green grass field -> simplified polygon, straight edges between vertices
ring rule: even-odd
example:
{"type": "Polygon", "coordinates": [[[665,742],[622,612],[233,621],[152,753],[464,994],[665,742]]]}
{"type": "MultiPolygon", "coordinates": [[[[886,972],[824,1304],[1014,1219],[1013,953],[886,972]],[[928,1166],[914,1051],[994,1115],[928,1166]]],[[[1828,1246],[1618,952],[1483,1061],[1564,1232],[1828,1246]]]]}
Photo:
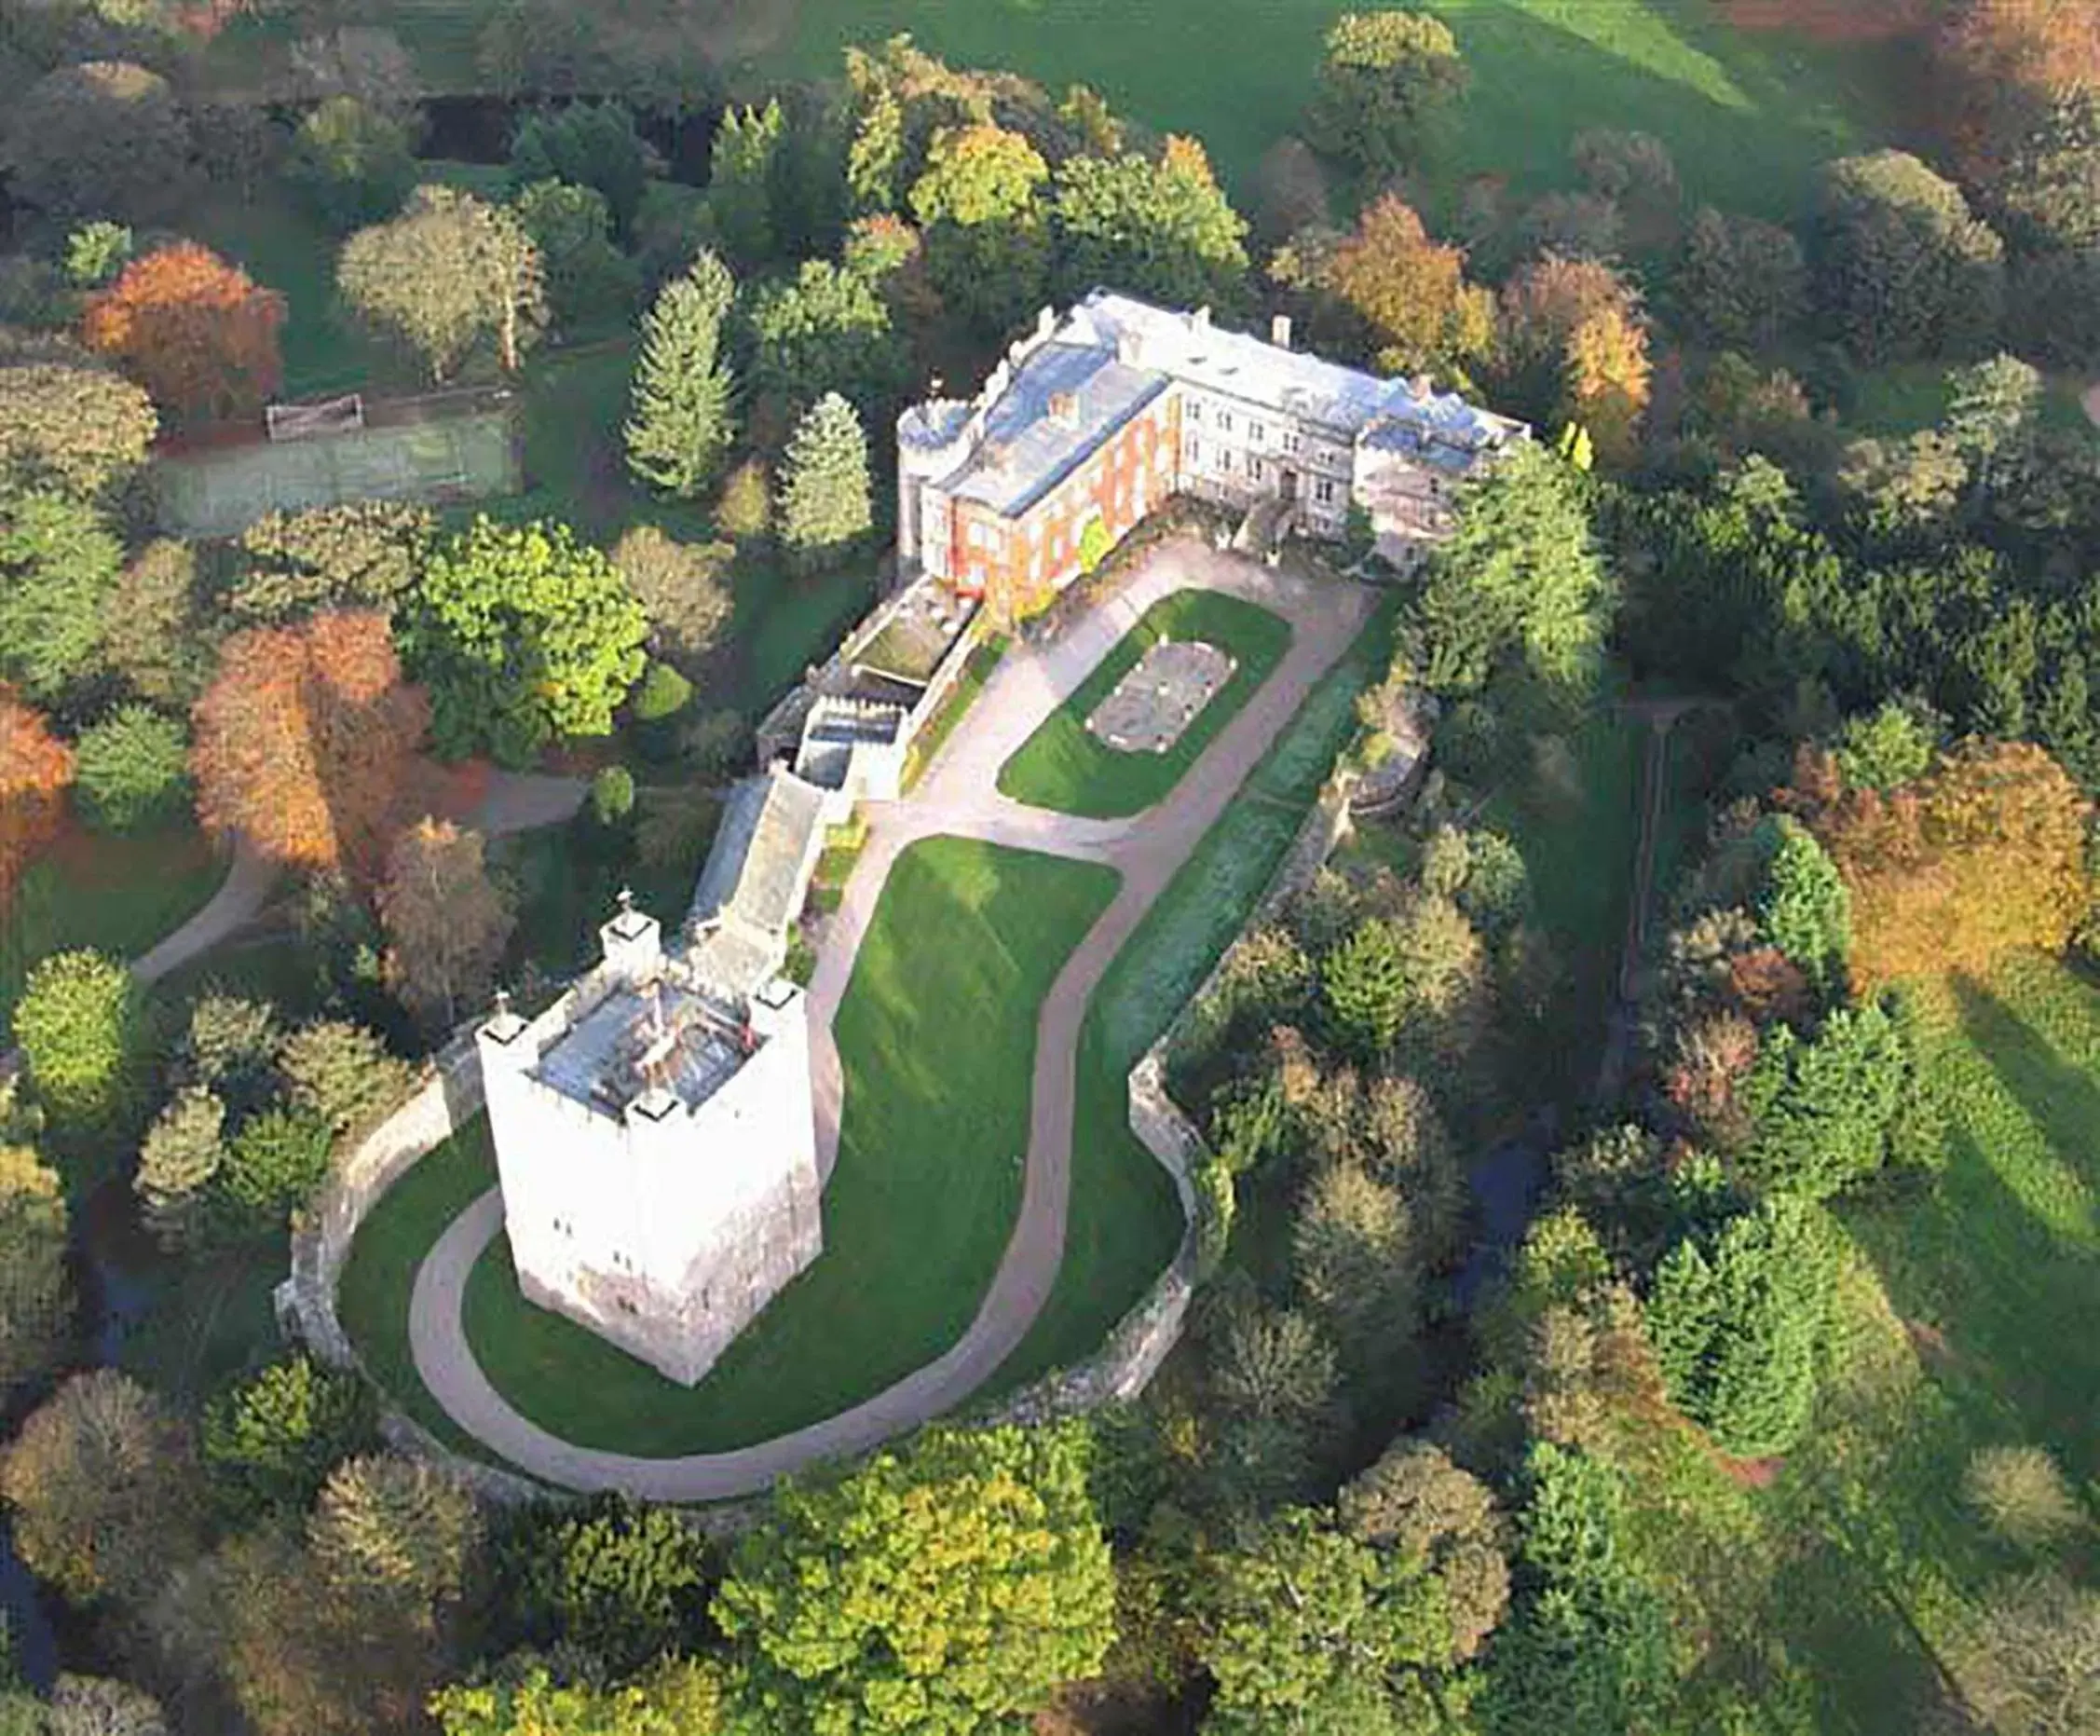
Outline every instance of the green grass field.
{"type": "MultiPolygon", "coordinates": [[[[516,1292],[504,1242],[495,1243],[470,1277],[465,1310],[468,1336],[490,1378],[533,1420],[580,1443],[657,1456],[729,1449],[806,1425],[867,1398],[939,1354],[969,1325],[1002,1255],[1020,1200],[1038,1006],[1056,973],[1115,893],[1113,871],[957,839],[919,843],[894,866],[837,1019],[847,1089],[839,1167],[824,1197],[825,1251],[694,1389],[680,1388],[571,1322],[525,1305],[516,1292]]],[[[426,1212],[419,1232],[426,1249],[443,1223],[426,1212]]],[[[398,1288],[414,1265],[390,1273],[398,1288]]]]}
{"type": "Polygon", "coordinates": [[[1983,1445],[2045,1446],[2076,1489],[2100,1474],[2092,1403],[2100,1387],[2100,1341],[2078,1328],[2100,1305],[2100,990],[2057,961],[2024,956],[2001,967],[1988,982],[1957,982],[1930,1038],[1933,1077],[1949,1113],[1943,1177],[1932,1193],[1848,1204],[1842,1216],[1856,1255],[1837,1295],[1841,1343],[1811,1430],[1766,1488],[1737,1482],[1682,1435],[1650,1446],[1655,1459],[1636,1481],[1642,1553],[1661,1571],[1683,1628],[1712,1635],[1711,1676],[1769,1698],[1780,1682],[1807,1707],[1808,1727],[1831,1736],[1871,1736],[1913,1728],[1936,1689],[1934,1653],[1949,1653],[1986,1584],[2021,1563],[1991,1539],[1961,1497],[1968,1457],[1983,1445]]]}
{"type": "Polygon", "coordinates": [[[1001,1370],[989,1391],[1008,1390],[1086,1358],[1173,1257],[1183,1224],[1171,1180],[1128,1128],[1128,1071],[1184,1005],[1239,932],[1281,860],[1355,725],[1354,700],[1388,664],[1392,610],[1383,609],[1309,698],[1123,947],[1096,992],[1082,1034],[1077,1068],[1071,1193],[1064,1261],[1051,1296],[1030,1333],[1001,1370]]]}
{"type": "MultiPolygon", "coordinates": [[[[1567,184],[1566,149],[1575,131],[1593,126],[1639,129],[1658,135],[1673,152],[1689,197],[1764,214],[1793,216],[1805,202],[1814,165],[1885,133],[1876,56],[1733,30],[1710,0],[1428,0],[1453,28],[1474,75],[1456,137],[1437,178],[1447,196],[1471,175],[1504,177],[1522,195],[1567,184]]],[[[1296,127],[1312,92],[1322,36],[1344,0],[1157,0],[1144,7],[1109,0],[802,0],[759,71],[836,76],[843,47],[908,30],[920,45],[958,63],[1015,69],[1059,93],[1071,82],[1090,84],[1135,119],[1200,137],[1245,204],[1262,152],[1296,127]]]]}
{"type": "Polygon", "coordinates": [[[1031,806],[1103,819],[1136,814],[1164,800],[1210,742],[1250,699],[1289,648],[1292,630],[1283,619],[1248,601],[1213,592],[1181,591],[1157,601],[1002,767],[997,781],[1001,793],[1031,806]],[[1154,643],[1166,639],[1205,641],[1230,654],[1237,663],[1230,677],[1165,754],[1122,752],[1106,745],[1086,730],[1087,718],[1154,643]]]}
{"type": "Polygon", "coordinates": [[[196,827],[186,823],[134,837],[110,836],[83,827],[73,829],[24,872],[9,904],[0,911],[0,1046],[5,1046],[7,1022],[30,969],[37,960],[56,951],[90,947],[130,959],[144,952],[204,905],[225,878],[225,864],[196,827]]]}

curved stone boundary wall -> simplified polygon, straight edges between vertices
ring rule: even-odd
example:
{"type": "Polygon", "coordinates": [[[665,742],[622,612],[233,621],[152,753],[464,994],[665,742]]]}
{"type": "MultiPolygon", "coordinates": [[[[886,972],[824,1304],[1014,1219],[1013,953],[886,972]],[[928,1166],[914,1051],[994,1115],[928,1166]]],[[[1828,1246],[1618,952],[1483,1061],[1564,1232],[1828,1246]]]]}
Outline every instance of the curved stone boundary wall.
{"type": "Polygon", "coordinates": [[[1199,1220],[1193,1177],[1209,1155],[1198,1130],[1166,1088],[1166,1066],[1249,933],[1312,881],[1350,829],[1349,778],[1339,774],[1322,791],[1233,942],[1226,947],[1210,972],[1128,1074],[1128,1119],[1132,1131],[1172,1178],[1183,1210],[1183,1231],[1172,1260],[1139,1301],[1116,1323],[1095,1356],[1070,1369],[1055,1372],[995,1405],[982,1419],[1033,1423],[1086,1411],[1139,1396],[1180,1339],[1198,1285],[1197,1256],[1199,1220]]]}
{"type": "MultiPolygon", "coordinates": [[[[291,1235],[290,1274],[274,1295],[280,1324],[318,1360],[333,1367],[365,1373],[337,1313],[337,1287],[358,1228],[389,1189],[418,1161],[481,1114],[484,1102],[478,1058],[470,1033],[455,1038],[432,1060],[410,1095],[334,1159],[316,1198],[291,1235]]],[[[454,1451],[397,1408],[375,1381],[382,1401],[381,1435],[398,1452],[443,1466],[488,1499],[507,1503],[551,1498],[556,1493],[518,1475],[454,1451]]]]}

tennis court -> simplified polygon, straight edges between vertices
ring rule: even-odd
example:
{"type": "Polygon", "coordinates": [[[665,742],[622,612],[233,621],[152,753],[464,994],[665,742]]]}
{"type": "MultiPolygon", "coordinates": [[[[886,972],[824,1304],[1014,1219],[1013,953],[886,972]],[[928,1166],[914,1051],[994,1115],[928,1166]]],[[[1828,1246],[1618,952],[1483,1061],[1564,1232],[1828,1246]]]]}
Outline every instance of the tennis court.
{"type": "Polygon", "coordinates": [[[523,483],[512,403],[507,395],[479,394],[444,409],[421,401],[371,405],[364,428],[307,438],[266,441],[163,455],[153,469],[162,526],[172,534],[188,537],[233,537],[273,509],[292,511],[360,499],[462,500],[516,492],[523,483]]]}

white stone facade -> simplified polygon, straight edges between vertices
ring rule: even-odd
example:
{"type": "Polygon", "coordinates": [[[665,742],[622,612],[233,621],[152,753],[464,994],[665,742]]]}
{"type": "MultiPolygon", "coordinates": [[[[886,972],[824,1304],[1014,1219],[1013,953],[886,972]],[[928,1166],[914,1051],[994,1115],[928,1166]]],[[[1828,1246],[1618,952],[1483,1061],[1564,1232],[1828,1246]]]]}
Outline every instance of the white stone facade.
{"type": "Polygon", "coordinates": [[[603,930],[605,961],[531,1022],[501,1010],[479,1030],[478,1047],[513,1262],[525,1297],[586,1326],[680,1384],[694,1384],[770,1300],[821,1252],[822,1237],[806,1010],[800,990],[776,981],[740,1003],[726,1002],[664,950],[655,920],[626,907],[603,930]]]}

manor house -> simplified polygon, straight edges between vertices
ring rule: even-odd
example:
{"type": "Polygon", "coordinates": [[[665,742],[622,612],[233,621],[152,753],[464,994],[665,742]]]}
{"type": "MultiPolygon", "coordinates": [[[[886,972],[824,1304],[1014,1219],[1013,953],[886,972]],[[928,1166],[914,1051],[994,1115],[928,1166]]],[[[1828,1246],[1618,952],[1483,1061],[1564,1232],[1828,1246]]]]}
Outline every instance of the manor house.
{"type": "Polygon", "coordinates": [[[1529,429],[1418,379],[1384,379],[1291,349],[1289,320],[1275,318],[1269,341],[1213,325],[1207,309],[1176,313],[1098,288],[1061,320],[1045,308],[1031,334],[1015,345],[974,401],[935,398],[907,410],[898,421],[898,541],[902,569],[923,571],[1010,621],[1038,608],[1171,495],[1186,493],[1240,511],[1267,508],[1274,536],[1291,528],[1329,541],[1343,537],[1352,505],[1368,512],[1383,554],[1403,563],[1450,529],[1452,487],[1529,429]]]}

